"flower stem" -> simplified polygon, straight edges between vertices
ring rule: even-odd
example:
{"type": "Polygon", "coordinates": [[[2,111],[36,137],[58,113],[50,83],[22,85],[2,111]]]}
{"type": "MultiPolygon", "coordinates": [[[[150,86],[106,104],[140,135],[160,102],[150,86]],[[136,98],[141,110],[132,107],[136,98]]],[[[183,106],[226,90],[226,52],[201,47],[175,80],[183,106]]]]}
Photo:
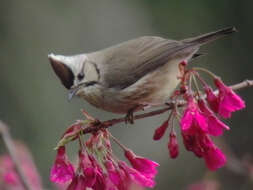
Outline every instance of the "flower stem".
{"type": "Polygon", "coordinates": [[[126,151],[129,149],[124,145],[115,137],[109,132],[108,132],[113,141],[118,145],[125,151],[126,151]]]}
{"type": "Polygon", "coordinates": [[[208,84],[200,77],[199,73],[195,72],[194,73],[196,77],[197,77],[204,87],[208,86],[208,84]]]}
{"type": "Polygon", "coordinates": [[[204,68],[198,67],[193,67],[195,68],[191,68],[196,71],[201,71],[206,73],[213,78],[217,78],[217,75],[216,75],[212,72],[204,68]]]}
{"type": "Polygon", "coordinates": [[[190,75],[189,84],[189,89],[191,93],[192,91],[192,81],[193,75],[190,75]]]}
{"type": "Polygon", "coordinates": [[[198,97],[200,98],[200,89],[199,89],[197,81],[195,75],[193,75],[193,78],[194,84],[196,88],[198,97]]]}

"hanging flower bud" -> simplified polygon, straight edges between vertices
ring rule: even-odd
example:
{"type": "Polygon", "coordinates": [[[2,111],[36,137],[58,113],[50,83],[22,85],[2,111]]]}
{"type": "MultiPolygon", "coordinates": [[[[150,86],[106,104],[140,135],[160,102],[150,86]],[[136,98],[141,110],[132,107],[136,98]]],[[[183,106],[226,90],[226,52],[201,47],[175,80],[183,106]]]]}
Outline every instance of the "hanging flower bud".
{"type": "Polygon", "coordinates": [[[168,146],[169,152],[171,158],[176,158],[178,156],[179,152],[177,138],[175,132],[172,131],[170,134],[168,146]]]}
{"type": "Polygon", "coordinates": [[[156,129],[154,135],[153,136],[153,140],[160,140],[163,136],[165,132],[168,127],[168,125],[169,121],[167,119],[161,126],[156,129]]]}

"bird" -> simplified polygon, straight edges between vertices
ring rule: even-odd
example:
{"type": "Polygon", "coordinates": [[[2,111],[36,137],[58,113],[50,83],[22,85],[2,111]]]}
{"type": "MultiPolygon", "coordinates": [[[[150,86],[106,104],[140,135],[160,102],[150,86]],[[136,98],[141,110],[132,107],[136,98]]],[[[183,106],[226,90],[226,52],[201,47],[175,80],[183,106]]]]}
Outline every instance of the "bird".
{"type": "Polygon", "coordinates": [[[201,54],[197,53],[200,47],[219,38],[237,31],[235,27],[228,27],[216,31],[193,37],[181,40],[171,40],[156,36],[142,36],[104,49],[89,53],[77,54],[69,56],[49,54],[48,58],[55,73],[59,78],[61,82],[69,91],[69,100],[74,96],[78,96],[98,108],[112,113],[125,114],[126,122],[133,123],[134,112],[140,111],[147,107],[159,106],[164,105],[180,82],[179,75],[180,75],[179,64],[183,61],[190,61],[201,54]]]}

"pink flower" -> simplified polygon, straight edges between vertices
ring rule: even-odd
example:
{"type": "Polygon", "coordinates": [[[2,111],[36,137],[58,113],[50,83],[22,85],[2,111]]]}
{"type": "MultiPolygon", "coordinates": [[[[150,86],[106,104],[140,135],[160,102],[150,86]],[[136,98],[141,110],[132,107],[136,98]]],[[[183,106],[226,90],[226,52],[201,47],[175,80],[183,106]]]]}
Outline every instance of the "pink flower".
{"type": "Polygon", "coordinates": [[[106,190],[106,186],[105,175],[104,177],[102,173],[98,173],[96,177],[96,182],[95,183],[92,187],[93,190],[106,190]]]}
{"type": "Polygon", "coordinates": [[[129,187],[133,184],[136,184],[126,172],[125,174],[125,171],[119,167],[118,167],[117,171],[118,175],[120,178],[120,182],[117,186],[119,190],[126,190],[130,189],[128,190],[132,189],[129,187]]]}
{"type": "Polygon", "coordinates": [[[175,158],[177,157],[179,153],[178,146],[177,138],[175,132],[171,132],[170,135],[168,146],[169,151],[170,155],[171,158],[175,158]]]}
{"type": "Polygon", "coordinates": [[[205,160],[205,162],[207,166],[210,170],[216,170],[222,167],[226,164],[226,158],[225,156],[220,149],[214,146],[215,147],[212,147],[206,151],[204,156],[203,156],[205,160]]]}
{"type": "Polygon", "coordinates": [[[168,127],[168,122],[170,121],[166,120],[161,126],[156,129],[153,137],[153,140],[160,140],[163,136],[165,132],[168,127]]]}
{"type": "Polygon", "coordinates": [[[11,171],[7,171],[3,176],[3,179],[5,183],[11,185],[15,185],[13,186],[19,185],[20,182],[16,173],[14,172],[16,171],[9,170],[11,171]]]}
{"type": "Polygon", "coordinates": [[[215,84],[219,90],[218,98],[219,100],[219,108],[218,113],[225,118],[227,118],[231,117],[231,113],[241,109],[245,108],[245,104],[243,100],[229,87],[224,84],[220,79],[216,78],[214,79],[215,84]]]}
{"type": "Polygon", "coordinates": [[[86,187],[86,185],[84,176],[80,175],[76,175],[73,179],[71,183],[68,187],[67,190],[86,190],[87,185],[86,187]]]}
{"type": "Polygon", "coordinates": [[[117,190],[126,190],[131,189],[131,185],[133,185],[134,181],[132,180],[130,175],[125,173],[125,171],[118,167],[116,168],[112,161],[108,160],[107,160],[105,164],[108,174],[109,178],[114,185],[119,189],[117,190]]]}
{"type": "Polygon", "coordinates": [[[113,184],[112,182],[108,176],[106,177],[105,178],[105,190],[117,190],[119,189],[115,186],[114,182],[113,184]]]}
{"type": "Polygon", "coordinates": [[[200,140],[201,139],[205,137],[206,136],[205,134],[201,132],[201,133],[196,131],[196,133],[190,133],[182,132],[183,141],[185,146],[186,150],[191,151],[198,157],[202,157],[203,155],[203,151],[202,147],[199,142],[200,140]]]}
{"type": "MultiPolygon", "coordinates": [[[[127,179],[131,179],[132,181],[133,182],[134,182],[144,187],[151,187],[151,188],[155,186],[155,181],[154,183],[153,179],[147,177],[138,171],[133,168],[129,167],[125,162],[121,161],[118,162],[120,168],[122,169],[127,177],[127,179]]],[[[129,184],[131,183],[129,180],[129,184]]]]}
{"type": "Polygon", "coordinates": [[[96,159],[92,154],[87,155],[89,156],[90,161],[91,161],[94,168],[96,168],[96,173],[103,173],[103,170],[99,163],[96,159]]]}
{"type": "Polygon", "coordinates": [[[105,166],[107,170],[108,174],[108,175],[110,179],[114,185],[119,186],[119,185],[121,181],[121,179],[119,171],[117,171],[112,161],[108,160],[105,162],[105,166]]]}
{"type": "Polygon", "coordinates": [[[184,113],[183,117],[181,120],[182,133],[184,144],[187,150],[192,152],[198,157],[204,157],[207,167],[211,170],[215,170],[223,166],[226,162],[225,157],[220,150],[216,147],[207,134],[209,134],[217,136],[222,134],[224,129],[229,129],[227,126],[217,119],[210,109],[206,106],[204,100],[199,100],[198,105],[194,102],[192,98],[188,100],[188,106],[184,113]]]}
{"type": "Polygon", "coordinates": [[[191,96],[187,98],[187,106],[186,110],[185,110],[182,118],[181,119],[180,123],[182,131],[187,132],[185,131],[190,131],[195,128],[198,128],[202,130],[203,131],[208,131],[208,127],[207,125],[206,118],[202,114],[199,109],[197,104],[195,102],[192,96],[191,96]]]}
{"type": "MultiPolygon", "coordinates": [[[[21,164],[20,166],[24,173],[24,174],[27,178],[28,182],[32,188],[32,189],[37,190],[42,190],[42,187],[39,174],[38,173],[36,167],[33,162],[33,160],[29,151],[23,144],[19,142],[15,142],[16,151],[19,161],[21,164]]],[[[9,155],[3,155],[1,156],[0,157],[0,167],[1,165],[0,172],[0,187],[4,189],[20,190],[24,190],[23,186],[16,172],[14,163],[9,155]]]]}
{"type": "Polygon", "coordinates": [[[97,170],[96,167],[94,167],[86,151],[84,150],[80,150],[79,153],[79,161],[80,167],[82,170],[83,174],[85,178],[86,186],[88,187],[92,187],[96,181],[97,170]]]}
{"type": "Polygon", "coordinates": [[[185,146],[188,151],[190,151],[194,152],[196,156],[201,157],[203,157],[205,160],[206,166],[211,170],[215,170],[225,165],[226,161],[226,157],[225,156],[214,144],[211,140],[209,136],[201,131],[196,131],[196,133],[194,134],[189,134],[182,132],[182,134],[185,146]]]}
{"type": "Polygon", "coordinates": [[[219,103],[218,98],[214,93],[212,89],[208,86],[204,86],[206,87],[204,89],[207,96],[207,100],[210,107],[215,113],[218,113],[219,107],[219,103]]]}
{"type": "Polygon", "coordinates": [[[229,130],[229,127],[219,120],[210,109],[209,109],[204,101],[205,100],[199,100],[198,103],[200,109],[206,117],[207,122],[208,126],[208,133],[211,135],[215,136],[219,136],[223,134],[223,131],[224,129],[229,130]]]}
{"type": "Polygon", "coordinates": [[[157,173],[156,167],[160,166],[159,165],[159,164],[146,158],[140,157],[135,155],[131,150],[128,150],[124,152],[126,157],[129,161],[133,167],[133,168],[137,170],[143,175],[149,178],[154,178],[154,177],[157,173]]]}
{"type": "Polygon", "coordinates": [[[74,168],[73,166],[68,159],[66,154],[65,153],[65,148],[64,146],[60,146],[57,153],[56,159],[52,168],[51,167],[50,178],[51,181],[56,183],[63,184],[71,180],[74,176],[74,168]]]}
{"type": "Polygon", "coordinates": [[[5,183],[9,185],[13,185],[15,186],[20,184],[21,186],[20,181],[18,175],[17,175],[14,167],[15,167],[13,162],[10,156],[8,155],[2,155],[0,158],[0,164],[2,168],[1,167],[0,174],[0,178],[3,179],[4,183],[5,183]]]}

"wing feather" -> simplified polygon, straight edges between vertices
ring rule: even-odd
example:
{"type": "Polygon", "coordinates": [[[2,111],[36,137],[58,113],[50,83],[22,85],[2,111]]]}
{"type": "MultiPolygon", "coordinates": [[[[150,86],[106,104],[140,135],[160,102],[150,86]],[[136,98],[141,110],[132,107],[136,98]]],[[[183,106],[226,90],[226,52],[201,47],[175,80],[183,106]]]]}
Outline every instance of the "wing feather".
{"type": "Polygon", "coordinates": [[[133,84],[138,80],[150,72],[167,63],[171,60],[178,58],[183,58],[188,56],[194,53],[197,49],[199,48],[188,43],[185,43],[181,41],[169,40],[163,38],[151,36],[146,36],[125,42],[120,44],[92,54],[89,56],[97,64],[100,69],[101,81],[105,86],[109,88],[123,89],[133,84]]]}

